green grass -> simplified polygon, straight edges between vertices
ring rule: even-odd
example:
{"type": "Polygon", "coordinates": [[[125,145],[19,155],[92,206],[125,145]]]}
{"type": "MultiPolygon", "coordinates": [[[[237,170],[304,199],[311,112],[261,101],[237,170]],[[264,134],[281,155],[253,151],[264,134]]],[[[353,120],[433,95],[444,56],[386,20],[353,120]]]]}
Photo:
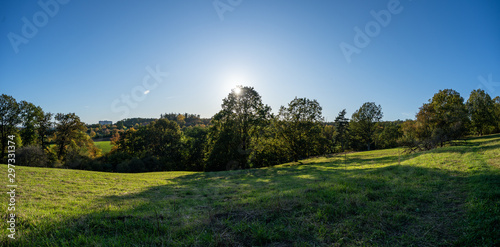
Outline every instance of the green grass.
{"type": "MultiPolygon", "coordinates": [[[[164,246],[429,246],[500,246],[500,135],[469,139],[465,143],[415,154],[399,156],[400,148],[348,154],[346,163],[343,157],[319,158],[304,160],[299,164],[291,163],[269,168],[208,173],[186,172],[168,172],[133,174],[120,174],[45,168],[17,167],[17,240],[7,239],[6,215],[8,198],[6,193],[0,194],[4,216],[0,224],[2,246],[164,246]]],[[[6,180],[7,166],[1,165],[3,176],[6,180]]]]}
{"type": "Polygon", "coordinates": [[[94,142],[95,146],[96,146],[102,150],[102,154],[105,154],[110,152],[113,145],[112,145],[110,141],[96,141],[98,142],[94,142]]]}

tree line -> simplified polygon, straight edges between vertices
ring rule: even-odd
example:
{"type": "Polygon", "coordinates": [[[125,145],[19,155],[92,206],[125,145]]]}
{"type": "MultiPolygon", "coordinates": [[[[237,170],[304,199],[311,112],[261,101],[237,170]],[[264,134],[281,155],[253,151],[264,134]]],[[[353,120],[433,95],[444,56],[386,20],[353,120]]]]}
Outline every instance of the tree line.
{"type": "Polygon", "coordinates": [[[2,158],[5,163],[7,136],[15,134],[17,138],[16,162],[22,165],[56,167],[115,172],[139,172],[176,170],[215,171],[270,166],[314,156],[345,152],[389,148],[403,146],[410,152],[435,148],[469,135],[482,135],[500,132],[500,97],[492,98],[484,91],[480,89],[471,92],[469,99],[465,102],[458,92],[451,89],[441,90],[422,106],[413,120],[382,121],[383,116],[382,107],[372,102],[366,102],[348,118],[346,110],[342,110],[333,122],[326,123],[322,114],[322,108],[317,100],[297,97],[273,114],[269,106],[263,103],[260,94],[252,87],[240,86],[223,99],[221,110],[210,119],[201,119],[199,115],[170,113],[161,115],[159,119],[125,119],[112,126],[85,125],[75,113],[46,113],[40,107],[25,101],[17,102],[13,97],[5,95],[0,96],[0,122],[2,158]],[[102,132],[111,137],[113,148],[109,154],[102,154],[91,139],[97,132],[102,132]]]}

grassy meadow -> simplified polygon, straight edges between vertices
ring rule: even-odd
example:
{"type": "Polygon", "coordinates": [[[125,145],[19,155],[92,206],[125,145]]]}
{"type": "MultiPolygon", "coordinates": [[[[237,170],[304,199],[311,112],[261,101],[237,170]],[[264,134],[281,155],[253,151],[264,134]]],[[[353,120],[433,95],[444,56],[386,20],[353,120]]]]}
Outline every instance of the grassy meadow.
{"type": "MultiPolygon", "coordinates": [[[[0,199],[4,217],[0,224],[1,230],[0,242],[2,246],[360,246],[450,246],[500,246],[500,135],[474,138],[446,147],[420,153],[399,155],[403,149],[393,149],[354,153],[340,156],[315,158],[268,168],[219,172],[169,172],[125,174],[27,167],[16,167],[17,190],[16,199],[17,240],[8,239],[6,226],[8,195],[1,192],[0,199]]],[[[0,165],[4,179],[7,184],[7,165],[0,165]]]]}
{"type": "Polygon", "coordinates": [[[95,146],[102,150],[102,154],[105,154],[110,152],[112,148],[112,145],[110,141],[98,141],[94,142],[95,146]]]}

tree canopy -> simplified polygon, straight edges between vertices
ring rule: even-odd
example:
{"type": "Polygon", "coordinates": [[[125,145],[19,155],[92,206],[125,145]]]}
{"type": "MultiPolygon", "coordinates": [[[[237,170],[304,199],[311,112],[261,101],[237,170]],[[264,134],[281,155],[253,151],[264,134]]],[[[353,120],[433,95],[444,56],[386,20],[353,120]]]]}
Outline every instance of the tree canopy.
{"type": "Polygon", "coordinates": [[[353,137],[358,143],[364,145],[368,151],[369,150],[374,141],[374,135],[376,123],[380,121],[383,116],[382,109],[380,105],[377,106],[374,102],[365,102],[352,116],[350,125],[353,132],[353,137]]]}

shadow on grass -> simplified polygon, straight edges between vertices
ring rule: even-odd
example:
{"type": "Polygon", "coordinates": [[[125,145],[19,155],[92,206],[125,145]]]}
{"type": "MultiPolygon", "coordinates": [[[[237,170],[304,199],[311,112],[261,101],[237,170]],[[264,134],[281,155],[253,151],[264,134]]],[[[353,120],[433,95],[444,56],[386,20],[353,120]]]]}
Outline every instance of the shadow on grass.
{"type": "MultiPolygon", "coordinates": [[[[479,196],[485,200],[477,210],[477,215],[472,223],[466,220],[466,184],[469,180],[481,188],[485,174],[467,178],[467,174],[454,175],[439,169],[395,165],[371,169],[331,169],[329,162],[326,170],[319,164],[278,168],[256,169],[225,172],[198,173],[169,180],[172,184],[150,187],[139,193],[98,198],[87,215],[38,225],[26,224],[22,230],[29,232],[13,245],[26,246],[98,246],[161,245],[204,246],[248,246],[255,245],[288,246],[298,242],[307,245],[416,245],[421,246],[459,244],[468,245],[473,243],[496,244],[499,229],[493,227],[498,221],[498,215],[489,220],[485,220],[483,210],[491,209],[491,202],[498,202],[498,195],[487,193],[479,196]],[[472,234],[477,228],[484,232],[472,234]],[[464,239],[463,232],[471,233],[464,239]]],[[[500,176],[489,174],[488,187],[495,186],[498,192],[500,176]]],[[[351,163],[367,161],[351,159],[351,163]]]]}
{"type": "MultiPolygon", "coordinates": [[[[346,170],[342,159],[335,159],[331,162],[313,162],[303,165],[222,172],[197,173],[168,180],[168,185],[152,186],[139,193],[97,198],[87,214],[72,218],[65,218],[48,222],[20,222],[21,239],[9,242],[12,246],[230,246],[289,246],[294,244],[327,246],[338,245],[424,246],[447,245],[474,246],[494,246],[499,244],[500,228],[500,175],[498,171],[479,171],[475,173],[462,173],[440,169],[398,165],[399,156],[383,154],[379,157],[363,157],[357,154],[349,158],[346,170]],[[378,168],[358,168],[372,163],[389,165],[378,168]]],[[[500,148],[500,144],[483,146],[497,141],[488,136],[475,139],[461,148],[451,147],[429,151],[434,153],[455,152],[461,153],[500,148]]],[[[401,155],[401,162],[427,153],[401,155]]]]}

